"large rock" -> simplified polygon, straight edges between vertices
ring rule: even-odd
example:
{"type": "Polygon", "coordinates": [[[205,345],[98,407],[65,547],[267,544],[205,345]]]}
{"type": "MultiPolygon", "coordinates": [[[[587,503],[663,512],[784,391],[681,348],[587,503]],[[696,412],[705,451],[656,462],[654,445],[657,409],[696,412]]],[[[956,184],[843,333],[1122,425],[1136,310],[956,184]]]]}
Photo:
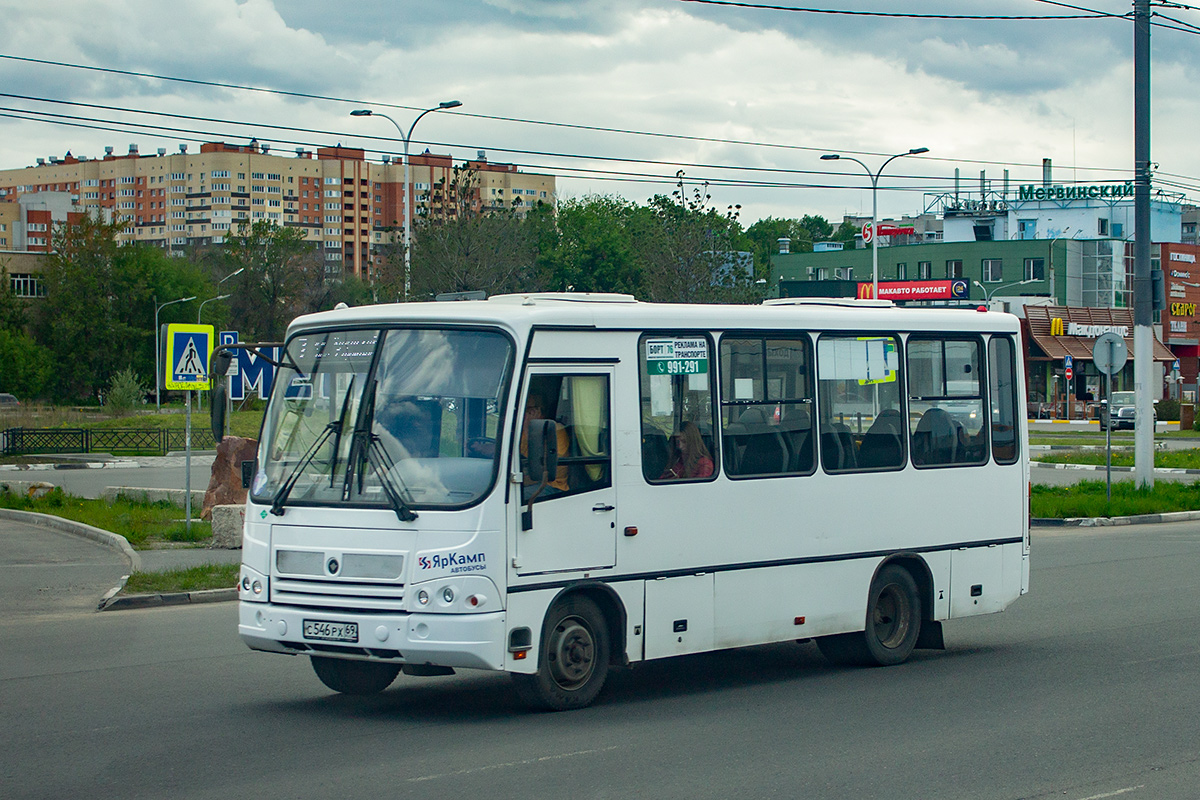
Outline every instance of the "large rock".
{"type": "Polygon", "coordinates": [[[218,505],[245,504],[248,492],[242,485],[241,465],[243,461],[254,461],[257,451],[257,440],[239,437],[227,436],[218,444],[215,458],[212,465],[209,485],[204,497],[201,519],[210,519],[213,507],[218,505]]]}
{"type": "Polygon", "coordinates": [[[243,531],[245,508],[244,504],[236,505],[216,505],[211,510],[212,529],[213,537],[210,547],[217,549],[241,549],[243,540],[243,531]]]}

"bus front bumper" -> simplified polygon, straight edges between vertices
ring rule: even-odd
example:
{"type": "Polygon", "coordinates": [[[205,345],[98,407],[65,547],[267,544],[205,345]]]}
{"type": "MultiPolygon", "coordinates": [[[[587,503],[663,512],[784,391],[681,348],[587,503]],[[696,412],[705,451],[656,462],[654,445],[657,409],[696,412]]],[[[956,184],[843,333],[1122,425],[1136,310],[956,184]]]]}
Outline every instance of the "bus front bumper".
{"type": "Polygon", "coordinates": [[[341,613],[326,609],[309,609],[243,601],[239,603],[239,634],[250,648],[270,652],[338,657],[411,664],[494,670],[503,670],[505,662],[505,615],[503,611],[474,614],[429,614],[407,613],[382,614],[341,613]],[[355,625],[356,641],[340,641],[318,637],[332,634],[347,638],[346,622],[355,625]]]}

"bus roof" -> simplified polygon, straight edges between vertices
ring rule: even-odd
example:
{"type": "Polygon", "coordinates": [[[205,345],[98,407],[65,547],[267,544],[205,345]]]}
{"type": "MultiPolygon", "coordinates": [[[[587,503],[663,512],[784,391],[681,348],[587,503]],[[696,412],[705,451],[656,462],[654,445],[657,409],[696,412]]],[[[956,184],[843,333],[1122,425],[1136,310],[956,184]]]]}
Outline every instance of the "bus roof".
{"type": "Polygon", "coordinates": [[[537,327],[626,330],[685,328],[705,330],[750,329],[775,330],[863,330],[995,332],[1014,333],[1019,330],[1019,320],[1011,314],[976,308],[915,308],[895,306],[891,301],[820,298],[773,300],[760,305],[718,305],[649,303],[621,294],[556,293],[500,294],[483,301],[423,302],[371,305],[303,315],[289,325],[289,335],[303,330],[360,325],[431,323],[498,325],[515,331],[537,327]]]}

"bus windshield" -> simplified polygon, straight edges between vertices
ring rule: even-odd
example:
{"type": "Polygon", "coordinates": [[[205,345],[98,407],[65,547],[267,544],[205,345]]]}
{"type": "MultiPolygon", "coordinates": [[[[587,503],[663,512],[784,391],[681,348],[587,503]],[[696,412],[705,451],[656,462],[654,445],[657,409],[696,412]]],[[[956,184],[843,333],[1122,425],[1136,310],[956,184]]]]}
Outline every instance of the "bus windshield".
{"type": "Polygon", "coordinates": [[[305,333],[289,340],[283,368],[279,371],[266,414],[260,451],[261,466],[251,491],[255,501],[271,503],[277,510],[284,505],[390,505],[406,520],[409,508],[459,507],[479,501],[494,482],[498,461],[497,437],[512,358],[512,345],[506,337],[495,331],[451,329],[391,329],[305,333]]]}

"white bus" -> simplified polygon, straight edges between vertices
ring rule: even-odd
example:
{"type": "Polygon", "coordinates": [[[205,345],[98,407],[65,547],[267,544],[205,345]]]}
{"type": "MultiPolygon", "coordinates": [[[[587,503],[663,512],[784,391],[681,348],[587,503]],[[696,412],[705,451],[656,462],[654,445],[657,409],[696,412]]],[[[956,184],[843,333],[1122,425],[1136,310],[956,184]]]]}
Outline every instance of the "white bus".
{"type": "Polygon", "coordinates": [[[320,681],[335,691],[358,694],[381,692],[399,675],[440,675],[461,668],[508,671],[524,700],[549,710],[583,707],[595,699],[611,667],[677,655],[790,640],[813,640],[832,662],[887,665],[904,661],[915,647],[942,648],[941,621],[1002,610],[1029,588],[1029,542],[1024,373],[1018,319],[995,311],[896,308],[886,301],[769,301],[761,306],[648,305],[625,295],[534,294],[493,297],[485,301],[371,306],[303,316],[291,325],[265,417],[246,509],[238,633],[255,650],[309,656],[320,681]]]}

